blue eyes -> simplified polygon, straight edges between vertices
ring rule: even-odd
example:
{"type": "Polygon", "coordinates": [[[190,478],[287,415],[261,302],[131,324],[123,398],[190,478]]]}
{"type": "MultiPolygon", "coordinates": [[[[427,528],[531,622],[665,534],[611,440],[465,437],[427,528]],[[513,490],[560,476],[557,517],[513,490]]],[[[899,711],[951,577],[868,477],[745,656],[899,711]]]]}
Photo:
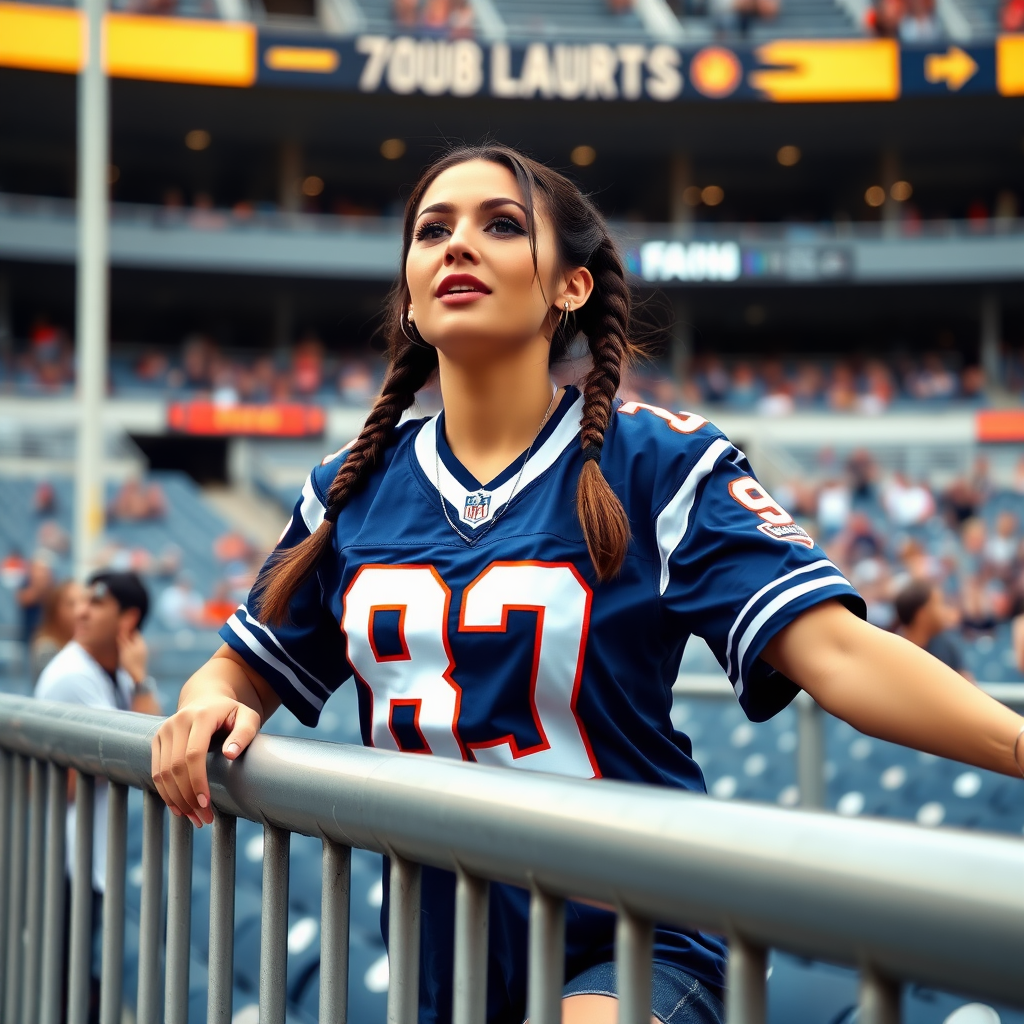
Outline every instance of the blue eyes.
{"type": "MultiPolygon", "coordinates": [[[[499,216],[490,221],[485,227],[486,231],[499,237],[508,237],[516,235],[524,236],[528,233],[514,218],[506,216],[499,216]]],[[[428,221],[418,228],[415,235],[416,241],[429,241],[441,239],[450,233],[451,229],[445,221],[428,221]]]]}

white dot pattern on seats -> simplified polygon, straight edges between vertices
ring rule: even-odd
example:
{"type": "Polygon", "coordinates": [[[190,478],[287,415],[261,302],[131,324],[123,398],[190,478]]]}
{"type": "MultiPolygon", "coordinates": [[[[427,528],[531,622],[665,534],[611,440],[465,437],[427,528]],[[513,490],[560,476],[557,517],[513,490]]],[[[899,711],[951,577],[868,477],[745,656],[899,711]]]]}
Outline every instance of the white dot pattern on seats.
{"type": "Polygon", "coordinates": [[[863,794],[857,791],[850,791],[842,796],[837,803],[836,809],[839,814],[845,816],[856,816],[862,813],[865,805],[865,799],[863,794]]]}
{"type": "Polygon", "coordinates": [[[235,1012],[232,1018],[232,1024],[259,1024],[259,1008],[257,1004],[249,1004],[235,1012]]]}
{"type": "Polygon", "coordinates": [[[850,744],[849,751],[849,756],[855,760],[864,760],[871,755],[872,748],[872,744],[871,740],[865,737],[859,737],[850,744]]]}
{"type": "Polygon", "coordinates": [[[288,953],[297,954],[304,952],[316,938],[319,930],[318,922],[313,917],[304,917],[295,922],[288,931],[287,940],[288,953]]]}
{"type": "Polygon", "coordinates": [[[943,1024],[1001,1024],[1001,1019],[998,1013],[993,1007],[980,1003],[969,1003],[958,1008],[946,1017],[943,1024]]]}
{"type": "Polygon", "coordinates": [[[386,952],[368,968],[364,976],[364,985],[370,992],[379,993],[386,992],[389,984],[389,964],[386,952]]]}
{"type": "Polygon", "coordinates": [[[383,881],[379,880],[368,888],[366,899],[369,905],[375,907],[381,907],[383,899],[383,881]]]}
{"type": "Polygon", "coordinates": [[[941,824],[945,816],[945,809],[944,805],[936,801],[932,801],[926,803],[919,808],[916,817],[917,822],[922,826],[933,827],[941,824]]]}
{"type": "Polygon", "coordinates": [[[982,784],[982,778],[977,772],[969,771],[961,774],[954,780],[953,787],[953,791],[956,796],[963,798],[970,798],[976,795],[980,791],[982,784]]]}
{"type": "Polygon", "coordinates": [[[719,799],[729,799],[735,795],[737,788],[737,781],[733,776],[727,775],[718,779],[712,786],[711,791],[711,795],[719,799]]]}
{"type": "Polygon", "coordinates": [[[883,771],[880,777],[880,784],[883,789],[891,791],[901,788],[905,784],[907,777],[906,769],[899,765],[893,765],[883,771]]]}
{"type": "Polygon", "coordinates": [[[248,860],[255,863],[262,861],[264,849],[264,835],[261,833],[250,838],[245,845],[245,855],[248,860]]]}
{"type": "Polygon", "coordinates": [[[756,753],[746,757],[744,764],[744,772],[747,776],[754,777],[762,775],[768,766],[768,761],[764,754],[756,753]]]}
{"type": "Polygon", "coordinates": [[[791,753],[795,751],[797,746],[798,741],[797,734],[792,731],[786,731],[779,735],[777,742],[777,748],[780,753],[791,753]]]}
{"type": "Polygon", "coordinates": [[[787,807],[793,807],[798,805],[800,798],[799,788],[793,784],[784,788],[779,794],[776,801],[781,805],[787,807]]]}
{"type": "Polygon", "coordinates": [[[732,745],[737,748],[742,748],[747,746],[753,741],[755,733],[753,726],[748,723],[744,722],[735,727],[731,734],[730,740],[732,745]]]}

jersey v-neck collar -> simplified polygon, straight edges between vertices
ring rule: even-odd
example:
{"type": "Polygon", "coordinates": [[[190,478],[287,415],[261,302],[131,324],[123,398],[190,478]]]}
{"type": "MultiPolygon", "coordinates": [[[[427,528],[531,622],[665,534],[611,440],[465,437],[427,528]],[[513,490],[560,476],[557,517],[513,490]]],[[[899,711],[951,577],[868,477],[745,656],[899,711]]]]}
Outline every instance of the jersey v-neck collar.
{"type": "MultiPolygon", "coordinates": [[[[464,467],[451,450],[445,434],[445,414],[443,408],[436,418],[436,441],[437,451],[441,462],[458,482],[468,491],[481,491],[494,492],[519,472],[527,458],[526,450],[508,466],[489,482],[485,483],[479,481],[464,467]]],[[[531,455],[538,453],[580,393],[575,387],[567,386],[558,404],[533,442],[531,455]]]]}
{"type": "Polygon", "coordinates": [[[456,521],[474,530],[489,523],[507,502],[550,467],[579,433],[583,401],[578,389],[567,385],[561,400],[534,442],[527,462],[525,452],[490,482],[483,485],[461,464],[451,451],[444,433],[444,410],[423,424],[417,434],[414,447],[417,460],[424,475],[441,493],[455,512],[456,521]]]}

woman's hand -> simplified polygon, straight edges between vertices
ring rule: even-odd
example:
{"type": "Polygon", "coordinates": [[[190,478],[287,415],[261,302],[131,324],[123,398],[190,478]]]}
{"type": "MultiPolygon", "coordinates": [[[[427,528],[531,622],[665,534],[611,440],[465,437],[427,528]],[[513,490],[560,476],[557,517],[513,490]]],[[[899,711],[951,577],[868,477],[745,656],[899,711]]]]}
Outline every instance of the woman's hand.
{"type": "Polygon", "coordinates": [[[235,760],[248,746],[263,724],[280,705],[280,700],[267,682],[225,645],[187,681],[181,692],[178,711],[163,722],[154,738],[152,746],[152,775],[159,794],[175,815],[185,815],[198,827],[213,820],[206,766],[206,759],[212,738],[218,731],[229,730],[221,750],[228,760],[235,760]]]}
{"type": "Polygon", "coordinates": [[[1013,751],[1024,719],[926,652],[905,639],[863,622],[837,601],[829,601],[806,610],[768,642],[761,657],[809,693],[822,708],[869,735],[1019,778],[1021,770],[1013,751]]]}

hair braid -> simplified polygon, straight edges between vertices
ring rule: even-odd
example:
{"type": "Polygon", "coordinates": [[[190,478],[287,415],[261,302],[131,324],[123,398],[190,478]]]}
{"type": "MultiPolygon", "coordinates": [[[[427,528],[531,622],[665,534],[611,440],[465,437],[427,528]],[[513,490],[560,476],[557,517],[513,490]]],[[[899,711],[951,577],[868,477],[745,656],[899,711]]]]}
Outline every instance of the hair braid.
{"type": "Polygon", "coordinates": [[[274,556],[254,588],[258,597],[259,618],[277,626],[286,620],[290,601],[295,592],[316,568],[330,547],[331,533],[341,511],[378,465],[390,438],[404,411],[413,404],[417,392],[426,382],[437,365],[436,351],[422,343],[408,342],[396,351],[378,398],[328,490],[325,517],[317,530],[297,545],[274,556]]]}
{"type": "Polygon", "coordinates": [[[617,575],[627,552],[630,535],[630,525],[625,509],[600,469],[600,455],[624,365],[631,356],[626,333],[630,315],[630,295],[619,259],[607,237],[593,256],[594,291],[586,307],[590,326],[586,332],[594,365],[584,379],[580,442],[585,455],[577,489],[577,511],[590,556],[599,580],[604,581],[617,575]]]}

